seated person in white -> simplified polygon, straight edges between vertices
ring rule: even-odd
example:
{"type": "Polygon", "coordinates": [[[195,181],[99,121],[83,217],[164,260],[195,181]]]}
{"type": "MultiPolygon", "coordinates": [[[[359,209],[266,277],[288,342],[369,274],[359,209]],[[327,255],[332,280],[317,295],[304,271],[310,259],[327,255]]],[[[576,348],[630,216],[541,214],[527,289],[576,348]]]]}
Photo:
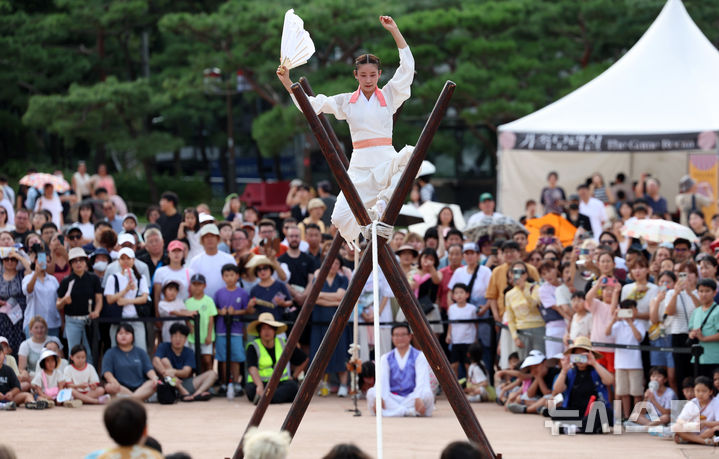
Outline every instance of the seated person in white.
{"type": "MultiPolygon", "coordinates": [[[[391,331],[394,349],[381,357],[382,399],[382,415],[388,417],[415,416],[431,416],[434,406],[434,396],[430,386],[430,369],[427,361],[423,353],[410,345],[412,335],[408,325],[404,324],[394,325],[391,331]]],[[[374,413],[376,404],[376,390],[374,386],[367,391],[367,400],[369,409],[374,413]]]]}

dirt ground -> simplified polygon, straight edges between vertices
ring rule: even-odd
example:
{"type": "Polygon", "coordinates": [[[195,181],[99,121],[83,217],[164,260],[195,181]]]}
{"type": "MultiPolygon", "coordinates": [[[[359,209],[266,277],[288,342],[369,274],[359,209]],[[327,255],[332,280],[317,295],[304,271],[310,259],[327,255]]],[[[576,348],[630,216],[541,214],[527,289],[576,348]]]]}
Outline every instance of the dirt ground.
{"type": "MultiPolygon", "coordinates": [[[[504,458],[531,457],[572,457],[595,458],[631,457],[690,458],[716,457],[715,448],[680,445],[643,434],[588,436],[552,436],[544,424],[545,419],[534,415],[513,415],[494,403],[472,405],[496,453],[502,453],[504,458]]],[[[148,404],[149,432],[161,442],[165,453],[185,451],[195,458],[230,458],[254,408],[245,398],[230,402],[221,398],[207,402],[181,403],[171,406],[148,404]]],[[[102,424],[102,407],[85,406],[77,409],[59,407],[44,411],[32,411],[20,408],[15,412],[0,412],[0,443],[12,445],[19,458],[80,458],[91,451],[113,445],[102,424]]],[[[375,422],[362,400],[362,417],[355,417],[344,410],[351,408],[351,401],[332,396],[328,398],[314,397],[292,444],[290,458],[320,458],[336,443],[353,442],[375,458],[375,422]]],[[[384,418],[384,458],[438,458],[443,447],[451,441],[464,439],[463,432],[446,399],[440,397],[433,418],[384,418]]],[[[289,405],[270,406],[261,429],[279,429],[289,405]]]]}

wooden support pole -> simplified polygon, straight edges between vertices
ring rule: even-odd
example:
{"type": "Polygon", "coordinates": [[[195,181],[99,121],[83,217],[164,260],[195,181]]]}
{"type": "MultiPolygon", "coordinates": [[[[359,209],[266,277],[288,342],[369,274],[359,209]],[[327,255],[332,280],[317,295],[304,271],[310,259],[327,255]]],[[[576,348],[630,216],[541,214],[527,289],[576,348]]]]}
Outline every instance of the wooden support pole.
{"type": "Polygon", "coordinates": [[[483,451],[484,457],[495,458],[495,454],[473,411],[469,402],[458,382],[448,360],[430,327],[426,317],[423,313],[418,301],[414,296],[406,277],[397,262],[394,254],[387,245],[377,247],[380,252],[379,263],[394,294],[417,340],[442,388],[460,423],[468,438],[479,446],[483,451]]]}
{"type": "Polygon", "coordinates": [[[286,368],[304,330],[309,322],[317,299],[331,267],[331,261],[336,258],[343,243],[342,237],[338,234],[334,239],[326,255],[319,272],[301,308],[286,342],[283,350],[271,377],[265,385],[265,389],[250,419],[240,442],[234,454],[232,459],[240,459],[244,457],[242,449],[244,435],[250,427],[259,426],[275,392],[284,369],[286,368]]]}
{"type": "MultiPolygon", "coordinates": [[[[319,114],[318,117],[330,141],[334,147],[334,149],[339,156],[344,165],[345,169],[349,169],[349,161],[335,132],[332,128],[330,122],[324,114],[319,114]]],[[[307,78],[302,77],[298,80],[301,86],[307,96],[314,96],[314,93],[307,78]]]]}
{"type": "MultiPolygon", "coordinates": [[[[468,438],[478,443],[488,457],[497,458],[458,383],[452,376],[451,369],[420,308],[392,253],[386,245],[386,240],[379,237],[380,262],[410,324],[415,331],[431,366],[437,375],[468,438]]],[[[326,333],[296,397],[281,428],[294,436],[331,357],[358,298],[372,269],[371,242],[364,253],[355,273],[326,333]]],[[[322,151],[346,198],[348,203],[361,226],[371,223],[369,217],[344,167],[340,154],[331,140],[328,131],[314,112],[300,84],[294,83],[292,90],[316,137],[322,151]]],[[[409,191],[433,137],[447,109],[455,84],[448,80],[421,134],[414,151],[382,218],[383,222],[393,224],[397,217],[405,197],[409,191]]]]}

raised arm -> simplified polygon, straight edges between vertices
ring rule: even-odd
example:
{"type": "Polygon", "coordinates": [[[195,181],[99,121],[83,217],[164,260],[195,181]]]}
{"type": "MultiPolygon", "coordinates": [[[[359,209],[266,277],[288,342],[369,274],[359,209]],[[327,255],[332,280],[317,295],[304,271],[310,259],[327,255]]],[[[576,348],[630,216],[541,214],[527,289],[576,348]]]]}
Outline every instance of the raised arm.
{"type": "Polygon", "coordinates": [[[379,20],[383,27],[390,32],[395,41],[397,45],[398,49],[402,49],[408,46],[406,41],[399,30],[399,29],[392,17],[388,16],[380,16],[379,20]]]}

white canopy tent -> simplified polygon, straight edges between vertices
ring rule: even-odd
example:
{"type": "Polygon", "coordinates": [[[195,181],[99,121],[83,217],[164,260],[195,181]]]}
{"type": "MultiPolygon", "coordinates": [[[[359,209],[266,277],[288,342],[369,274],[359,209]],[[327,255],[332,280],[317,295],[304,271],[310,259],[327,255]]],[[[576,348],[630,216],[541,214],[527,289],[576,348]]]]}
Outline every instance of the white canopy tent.
{"type": "MultiPolygon", "coordinates": [[[[558,171],[561,183],[568,195],[593,172],[600,172],[608,183],[619,171],[636,180],[641,172],[648,172],[661,181],[663,195],[669,198],[677,193],[679,178],[686,173],[688,152],[709,154],[716,146],[716,132],[719,125],[719,53],[692,20],[680,0],[668,0],[658,17],[636,44],[615,64],[595,79],[559,100],[536,112],[499,127],[498,203],[500,211],[512,217],[523,214],[525,198],[538,199],[549,171],[558,171]]],[[[668,199],[671,210],[674,204],[668,199]]]]}

